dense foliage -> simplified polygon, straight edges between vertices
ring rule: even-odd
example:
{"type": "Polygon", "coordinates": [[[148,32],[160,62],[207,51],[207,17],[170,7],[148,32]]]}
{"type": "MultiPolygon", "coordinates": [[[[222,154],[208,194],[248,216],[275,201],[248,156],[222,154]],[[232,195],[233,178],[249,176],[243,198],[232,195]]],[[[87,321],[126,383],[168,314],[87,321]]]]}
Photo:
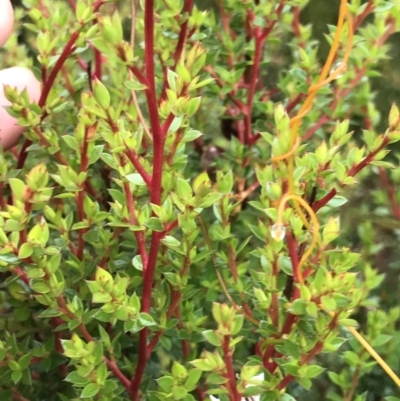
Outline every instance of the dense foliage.
{"type": "Polygon", "coordinates": [[[206,400],[210,395],[222,401],[236,401],[256,395],[263,401],[306,399],[342,401],[377,399],[397,400],[399,380],[383,360],[378,367],[372,346],[394,370],[398,370],[400,336],[396,330],[400,317],[396,302],[385,300],[378,290],[384,278],[373,259],[383,248],[380,228],[385,220],[392,247],[398,246],[398,223],[400,215],[396,186],[400,179],[396,156],[389,148],[400,139],[400,113],[395,104],[382,120],[370,82],[379,75],[378,66],[389,57],[388,39],[400,26],[400,1],[342,0],[335,10],[337,19],[323,39],[330,47],[321,62],[321,43],[313,37],[312,26],[301,23],[308,0],[220,0],[208,6],[189,0],[106,1],[102,0],[25,0],[17,13],[20,46],[15,36],[1,56],[3,65],[30,65],[43,82],[39,104],[31,104],[26,94],[9,87],[4,90],[12,104],[8,111],[26,128],[24,141],[16,148],[0,156],[0,270],[1,274],[0,359],[0,399],[31,400],[206,400]],[[358,224],[340,224],[340,211],[350,221],[358,224]],[[362,382],[366,377],[379,379],[379,385],[362,382]]]}

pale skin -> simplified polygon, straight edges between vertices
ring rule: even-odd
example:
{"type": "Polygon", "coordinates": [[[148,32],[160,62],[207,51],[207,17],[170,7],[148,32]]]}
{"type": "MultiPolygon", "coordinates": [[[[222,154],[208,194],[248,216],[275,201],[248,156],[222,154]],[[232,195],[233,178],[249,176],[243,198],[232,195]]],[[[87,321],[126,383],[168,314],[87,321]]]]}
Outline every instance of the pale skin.
{"type": "MultiPolygon", "coordinates": [[[[0,70],[0,144],[4,150],[8,150],[17,144],[23,132],[24,128],[17,124],[17,120],[9,115],[4,107],[10,105],[9,101],[5,98],[4,91],[4,85],[8,85],[12,87],[16,87],[20,92],[26,88],[32,102],[36,102],[39,100],[41,89],[40,83],[31,71],[25,68],[16,66],[14,67],[0,70]]],[[[0,0],[0,47],[6,43],[13,30],[14,20],[14,12],[10,0],[0,0]]]]}

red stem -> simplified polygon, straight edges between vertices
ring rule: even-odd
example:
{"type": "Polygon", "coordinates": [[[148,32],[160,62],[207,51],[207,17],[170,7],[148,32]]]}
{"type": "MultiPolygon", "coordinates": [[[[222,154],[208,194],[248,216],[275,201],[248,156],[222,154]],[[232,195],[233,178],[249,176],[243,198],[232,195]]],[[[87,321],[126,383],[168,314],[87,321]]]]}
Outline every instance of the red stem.
{"type": "Polygon", "coordinates": [[[293,273],[294,281],[296,283],[300,282],[299,278],[300,276],[298,268],[299,262],[297,250],[297,245],[296,241],[293,236],[291,231],[288,231],[286,236],[286,240],[289,254],[291,260],[293,273]]]}
{"type": "MultiPolygon", "coordinates": [[[[269,307],[269,313],[271,317],[272,323],[275,327],[279,327],[279,305],[278,292],[274,291],[271,296],[272,297],[270,309],[269,307]]],[[[277,288],[278,276],[279,272],[276,257],[273,263],[273,276],[275,280],[275,288],[277,288]]]]}
{"type": "MultiPolygon", "coordinates": [[[[42,92],[38,103],[39,107],[43,107],[45,104],[48,96],[56,78],[63,65],[67,59],[71,54],[73,50],[74,45],[79,36],[80,32],[77,30],[71,34],[70,38],[68,42],[57,61],[48,78],[43,85],[42,92]]],[[[28,139],[26,139],[22,147],[19,157],[17,165],[17,169],[21,169],[24,165],[27,155],[27,148],[33,143],[28,139]]],[[[105,0],[98,0],[93,6],[93,12],[96,12],[100,8],[104,1],[105,0]]],[[[42,116],[42,120],[46,116],[45,112],[42,116]]]]}
{"type": "Polygon", "coordinates": [[[299,38],[301,34],[300,29],[300,10],[299,6],[296,6],[292,8],[293,18],[292,26],[293,32],[296,37],[299,38]]]}
{"type": "Polygon", "coordinates": [[[151,177],[145,170],[139,161],[139,160],[136,153],[131,149],[127,148],[125,151],[125,153],[128,158],[134,166],[145,182],[149,189],[150,191],[151,189],[151,177]]]}
{"type": "MultiPolygon", "coordinates": [[[[104,357],[107,367],[111,370],[115,377],[117,377],[128,391],[130,387],[130,380],[121,372],[119,368],[114,361],[107,359],[109,358],[104,357]]],[[[62,309],[62,312],[70,319],[72,320],[76,317],[69,310],[62,294],[57,299],[62,309]]],[[[20,267],[18,266],[13,269],[13,271],[23,282],[29,286],[29,279],[25,271],[20,267]]],[[[93,337],[89,333],[82,322],[78,327],[78,329],[81,333],[87,342],[94,341],[93,337]]]]}
{"type": "Polygon", "coordinates": [[[4,181],[0,182],[0,206],[2,211],[4,211],[6,203],[5,202],[4,195],[3,197],[4,191],[3,193],[4,189],[4,182],[2,182],[4,181]]]}
{"type": "MultiPolygon", "coordinates": [[[[148,0],[145,4],[144,20],[145,56],[145,69],[148,86],[146,92],[150,121],[153,134],[153,145],[154,149],[153,170],[151,185],[151,202],[160,206],[162,189],[162,173],[163,165],[165,136],[162,131],[159,118],[155,84],[154,49],[154,0],[148,0]]],[[[157,259],[162,233],[153,231],[147,266],[144,275],[142,302],[141,312],[149,313],[150,309],[152,288],[157,259]]],[[[140,332],[139,337],[139,351],[137,367],[133,378],[131,382],[130,391],[131,400],[135,401],[138,399],[139,392],[147,361],[147,346],[148,330],[145,326],[140,332]]]]}
{"type": "Polygon", "coordinates": [[[227,381],[228,392],[233,396],[232,401],[240,401],[241,397],[237,389],[236,384],[236,380],[234,370],[233,368],[232,351],[230,348],[230,335],[225,335],[222,346],[224,357],[225,364],[227,371],[227,375],[228,383],[227,381]]]}
{"type": "Polygon", "coordinates": [[[67,0],[73,11],[75,11],[76,7],[75,0],[67,0]]]}
{"type": "Polygon", "coordinates": [[[183,10],[183,15],[184,13],[190,14],[188,15],[186,16],[186,20],[181,26],[178,42],[174,55],[174,69],[175,69],[181,56],[183,51],[184,45],[186,41],[188,27],[189,17],[193,7],[194,0],[186,0],[185,3],[183,10]]]}
{"type": "Polygon", "coordinates": [[[384,137],[382,143],[375,151],[370,152],[361,162],[354,166],[350,168],[347,175],[351,177],[354,176],[360,171],[373,161],[374,157],[382,150],[386,147],[390,141],[388,137],[384,137]]]}
{"type": "MultiPolygon", "coordinates": [[[[82,173],[87,172],[88,167],[89,163],[88,152],[88,134],[90,127],[85,127],[85,131],[83,141],[81,152],[81,161],[80,172],[82,173]]],[[[79,222],[83,222],[85,218],[84,206],[85,188],[86,179],[81,185],[81,189],[77,194],[77,208],[78,218],[79,222]]],[[[77,256],[79,260],[83,261],[84,247],[85,245],[84,236],[88,229],[79,229],[78,232],[78,243],[77,256]]]]}
{"type": "Polygon", "coordinates": [[[389,181],[386,171],[381,167],[379,169],[379,174],[383,184],[388,194],[389,199],[391,206],[393,215],[399,220],[400,220],[400,207],[397,201],[396,196],[396,188],[395,186],[390,184],[389,181]]]}
{"type": "MultiPolygon", "coordinates": [[[[178,292],[173,290],[172,295],[171,305],[170,306],[166,316],[167,320],[173,316],[178,306],[181,299],[181,294],[178,292]]],[[[159,330],[154,336],[150,343],[148,344],[146,352],[148,357],[150,356],[154,348],[157,344],[161,336],[166,331],[164,330],[159,330]]]]}
{"type": "Polygon", "coordinates": [[[353,25],[353,31],[356,31],[368,15],[373,11],[375,7],[372,0],[369,0],[367,5],[362,13],[354,20],[353,25]]]}
{"type": "MultiPolygon", "coordinates": [[[[360,171],[373,161],[374,157],[387,146],[390,141],[388,137],[385,137],[382,143],[376,150],[371,152],[359,163],[350,168],[347,174],[347,176],[353,177],[360,171]]],[[[337,189],[333,189],[323,197],[315,202],[312,207],[313,211],[316,212],[321,208],[327,204],[337,193],[337,189]]]]}
{"type": "MultiPolygon", "coordinates": [[[[309,354],[302,358],[301,362],[300,360],[300,365],[304,365],[310,362],[316,355],[320,353],[323,347],[323,343],[319,342],[317,342],[317,343],[314,347],[310,352],[309,354]]],[[[281,390],[287,386],[294,378],[292,375],[286,375],[277,386],[277,390],[281,390]]]]}
{"type": "Polygon", "coordinates": [[[101,81],[102,79],[102,55],[100,51],[96,48],[94,48],[95,64],[95,77],[101,81]]]}
{"type": "Polygon", "coordinates": [[[287,104],[286,108],[286,112],[289,113],[306,97],[306,94],[302,93],[300,93],[292,100],[287,104]]]}
{"type": "MultiPolygon", "coordinates": [[[[63,354],[64,350],[62,344],[62,339],[61,332],[57,331],[54,331],[55,345],[55,349],[58,353],[63,354]]],[[[65,378],[68,374],[68,368],[66,363],[64,363],[59,366],[59,370],[61,377],[65,378]]],[[[55,317],[56,318],[51,318],[51,322],[53,327],[55,329],[63,323],[62,319],[55,317]]]]}
{"type": "Polygon", "coordinates": [[[258,79],[259,72],[259,67],[261,59],[263,45],[267,37],[262,34],[260,27],[256,27],[254,32],[255,42],[255,51],[254,55],[253,66],[251,74],[251,79],[249,87],[247,99],[246,112],[244,116],[245,132],[245,143],[248,144],[250,140],[252,131],[251,124],[252,126],[252,110],[254,99],[255,92],[258,79]]]}
{"type": "MultiPolygon", "coordinates": [[[[73,50],[72,50],[75,43],[79,36],[80,31],[76,31],[72,33],[72,34],[68,42],[60,56],[57,61],[48,78],[44,83],[41,95],[38,103],[39,107],[43,107],[45,105],[47,98],[54,83],[56,77],[65,61],[69,57],[73,50]]],[[[17,165],[17,169],[21,169],[25,162],[27,155],[27,148],[33,143],[27,138],[24,143],[21,151],[19,157],[17,165]]]]}
{"type": "MultiPolygon", "coordinates": [[[[129,223],[135,226],[139,225],[136,215],[133,198],[132,194],[130,190],[129,183],[125,182],[123,184],[125,196],[126,197],[129,214],[130,215],[129,219],[129,223]]],[[[134,235],[135,235],[140,254],[142,259],[143,269],[144,273],[146,271],[147,263],[148,259],[146,249],[146,243],[145,236],[143,231],[134,231],[134,235]]]]}
{"type": "MultiPolygon", "coordinates": [[[[125,388],[129,391],[130,385],[130,380],[122,373],[117,365],[114,360],[111,360],[104,356],[103,358],[105,361],[108,368],[114,375],[114,376],[118,378],[125,388]]],[[[71,319],[71,320],[75,318],[74,314],[69,311],[64,298],[61,294],[57,299],[62,309],[62,311],[67,317],[71,319]]],[[[95,341],[88,331],[82,322],[77,328],[81,332],[86,342],[91,342],[95,341]]]]}
{"type": "MultiPolygon", "coordinates": [[[[187,12],[185,23],[181,24],[179,36],[177,46],[174,53],[174,64],[172,70],[175,71],[177,65],[181,57],[184,47],[188,34],[188,28],[189,16],[193,8],[194,0],[185,0],[184,6],[182,10],[182,16],[187,12]]],[[[168,81],[165,79],[164,81],[160,99],[163,100],[166,98],[166,90],[168,87],[168,81]]]]}
{"type": "Polygon", "coordinates": [[[330,121],[331,118],[327,115],[325,114],[323,115],[322,115],[314,126],[313,126],[308,130],[307,131],[302,138],[303,140],[307,140],[311,138],[317,130],[325,124],[330,121]]]}

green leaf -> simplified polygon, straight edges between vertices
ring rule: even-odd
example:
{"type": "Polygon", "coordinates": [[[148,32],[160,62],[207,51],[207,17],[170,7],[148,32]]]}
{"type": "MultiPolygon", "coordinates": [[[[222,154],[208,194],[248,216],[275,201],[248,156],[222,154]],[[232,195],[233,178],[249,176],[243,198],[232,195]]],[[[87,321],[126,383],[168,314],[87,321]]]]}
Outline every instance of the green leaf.
{"type": "Polygon", "coordinates": [[[200,131],[194,130],[188,130],[185,134],[183,138],[182,139],[183,142],[189,142],[193,141],[203,135],[200,131]]]}
{"type": "Polygon", "coordinates": [[[207,331],[203,331],[202,334],[209,343],[217,347],[222,345],[222,340],[221,336],[218,335],[216,331],[212,330],[205,330],[207,331]]]}
{"type": "Polygon", "coordinates": [[[389,11],[392,7],[393,9],[394,5],[393,3],[388,1],[385,1],[378,4],[380,5],[376,7],[372,10],[376,13],[384,12],[389,11]]]}
{"type": "Polygon", "coordinates": [[[72,150],[79,151],[79,146],[75,137],[71,135],[65,135],[61,137],[64,141],[72,150]]]}
{"type": "Polygon", "coordinates": [[[309,379],[314,378],[320,375],[320,374],[326,369],[322,367],[317,365],[310,365],[312,366],[307,366],[305,370],[304,377],[309,378],[309,379]]]}
{"type": "Polygon", "coordinates": [[[31,287],[33,291],[41,294],[45,294],[51,291],[50,290],[49,285],[44,282],[37,282],[33,284],[32,283],[31,287]]]}
{"type": "Polygon", "coordinates": [[[327,311],[334,311],[336,308],[337,307],[336,302],[334,298],[330,296],[322,296],[321,299],[322,304],[327,311]]]}
{"type": "Polygon", "coordinates": [[[156,324],[156,323],[152,317],[148,313],[142,312],[139,315],[139,319],[140,323],[144,326],[155,326],[156,324]]]}
{"type": "Polygon", "coordinates": [[[147,89],[147,86],[142,84],[135,80],[131,80],[127,81],[123,84],[130,90],[135,91],[139,91],[147,89]]]}
{"type": "Polygon", "coordinates": [[[196,387],[196,385],[200,379],[202,374],[202,371],[199,369],[191,369],[190,371],[189,369],[188,376],[186,382],[186,386],[188,389],[190,391],[196,387]]]}
{"type": "Polygon", "coordinates": [[[158,379],[157,378],[157,382],[159,386],[161,389],[162,390],[167,393],[170,393],[173,385],[174,381],[173,377],[169,376],[165,376],[158,379]]]}
{"type": "Polygon", "coordinates": [[[9,368],[13,371],[20,371],[21,369],[20,365],[14,360],[8,360],[8,364],[9,368]]]}
{"type": "Polygon", "coordinates": [[[143,271],[143,264],[142,259],[140,255],[136,255],[132,260],[132,264],[134,268],[140,271],[143,271]]]}
{"type": "Polygon", "coordinates": [[[210,371],[214,368],[212,366],[204,360],[202,359],[197,359],[190,362],[193,366],[201,371],[210,371]]]}
{"type": "Polygon", "coordinates": [[[33,250],[30,244],[28,243],[23,243],[20,247],[19,249],[18,256],[20,259],[24,259],[29,257],[32,255],[33,251],[33,250]]]}
{"type": "Polygon", "coordinates": [[[95,303],[107,303],[111,301],[112,300],[112,296],[110,294],[102,292],[96,292],[98,293],[94,293],[92,297],[92,302],[95,303]]]}
{"type": "Polygon", "coordinates": [[[305,301],[301,299],[296,299],[292,304],[290,308],[291,313],[295,314],[296,315],[302,315],[306,313],[306,305],[307,305],[305,301]]]}
{"type": "Polygon", "coordinates": [[[177,194],[181,200],[186,201],[188,201],[192,196],[192,189],[188,182],[180,178],[178,178],[177,183],[177,194]]]}
{"type": "Polygon", "coordinates": [[[15,178],[10,178],[9,181],[9,185],[10,183],[11,190],[16,199],[20,201],[23,201],[23,196],[25,188],[25,184],[22,180],[15,178]]]}
{"type": "Polygon", "coordinates": [[[96,78],[92,80],[93,92],[94,97],[99,105],[104,109],[108,109],[110,106],[110,95],[105,85],[97,78],[96,78]]]}
{"type": "Polygon", "coordinates": [[[172,133],[176,132],[181,126],[183,120],[183,116],[178,116],[176,117],[175,117],[170,126],[168,131],[172,133]]]}
{"type": "Polygon", "coordinates": [[[135,185],[141,186],[145,186],[146,184],[142,177],[139,173],[133,173],[135,174],[130,174],[125,176],[126,179],[131,183],[135,185]]]}
{"type": "Polygon", "coordinates": [[[88,378],[84,378],[77,373],[79,372],[74,371],[72,373],[71,371],[65,379],[65,381],[69,382],[81,387],[86,385],[91,382],[90,381],[88,378]]]}
{"type": "Polygon", "coordinates": [[[327,206],[335,208],[338,207],[342,206],[348,202],[348,200],[341,196],[337,195],[331,199],[326,205],[327,206]]]}
{"type": "Polygon", "coordinates": [[[164,227],[159,218],[153,217],[147,221],[145,225],[151,230],[160,232],[164,231],[164,227]]]}
{"type": "Polygon", "coordinates": [[[13,371],[11,374],[11,378],[14,384],[16,384],[21,380],[23,373],[20,371],[13,371]]]}
{"type": "Polygon", "coordinates": [[[177,239],[171,236],[165,236],[162,241],[163,244],[169,247],[174,248],[172,247],[177,247],[181,246],[181,242],[177,239]]]}
{"type": "Polygon", "coordinates": [[[91,384],[86,385],[84,389],[83,389],[81,393],[80,398],[87,398],[94,397],[100,391],[100,387],[99,384],[93,383],[89,383],[91,384]]]}

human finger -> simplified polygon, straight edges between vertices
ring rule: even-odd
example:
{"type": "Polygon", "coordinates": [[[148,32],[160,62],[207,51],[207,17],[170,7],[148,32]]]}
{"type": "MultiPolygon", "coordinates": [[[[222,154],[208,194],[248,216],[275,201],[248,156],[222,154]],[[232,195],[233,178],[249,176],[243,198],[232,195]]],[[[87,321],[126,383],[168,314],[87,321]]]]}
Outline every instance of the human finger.
{"type": "Polygon", "coordinates": [[[10,102],[6,98],[4,92],[4,85],[8,85],[17,88],[19,92],[26,88],[31,102],[36,102],[40,99],[41,87],[39,82],[30,70],[20,67],[13,67],[0,71],[0,143],[4,150],[7,150],[15,146],[24,130],[24,127],[19,126],[16,118],[10,116],[4,106],[9,106],[10,102]]]}
{"type": "Polygon", "coordinates": [[[0,47],[4,45],[7,41],[13,30],[14,20],[14,12],[10,0],[0,0],[0,47]]]}

